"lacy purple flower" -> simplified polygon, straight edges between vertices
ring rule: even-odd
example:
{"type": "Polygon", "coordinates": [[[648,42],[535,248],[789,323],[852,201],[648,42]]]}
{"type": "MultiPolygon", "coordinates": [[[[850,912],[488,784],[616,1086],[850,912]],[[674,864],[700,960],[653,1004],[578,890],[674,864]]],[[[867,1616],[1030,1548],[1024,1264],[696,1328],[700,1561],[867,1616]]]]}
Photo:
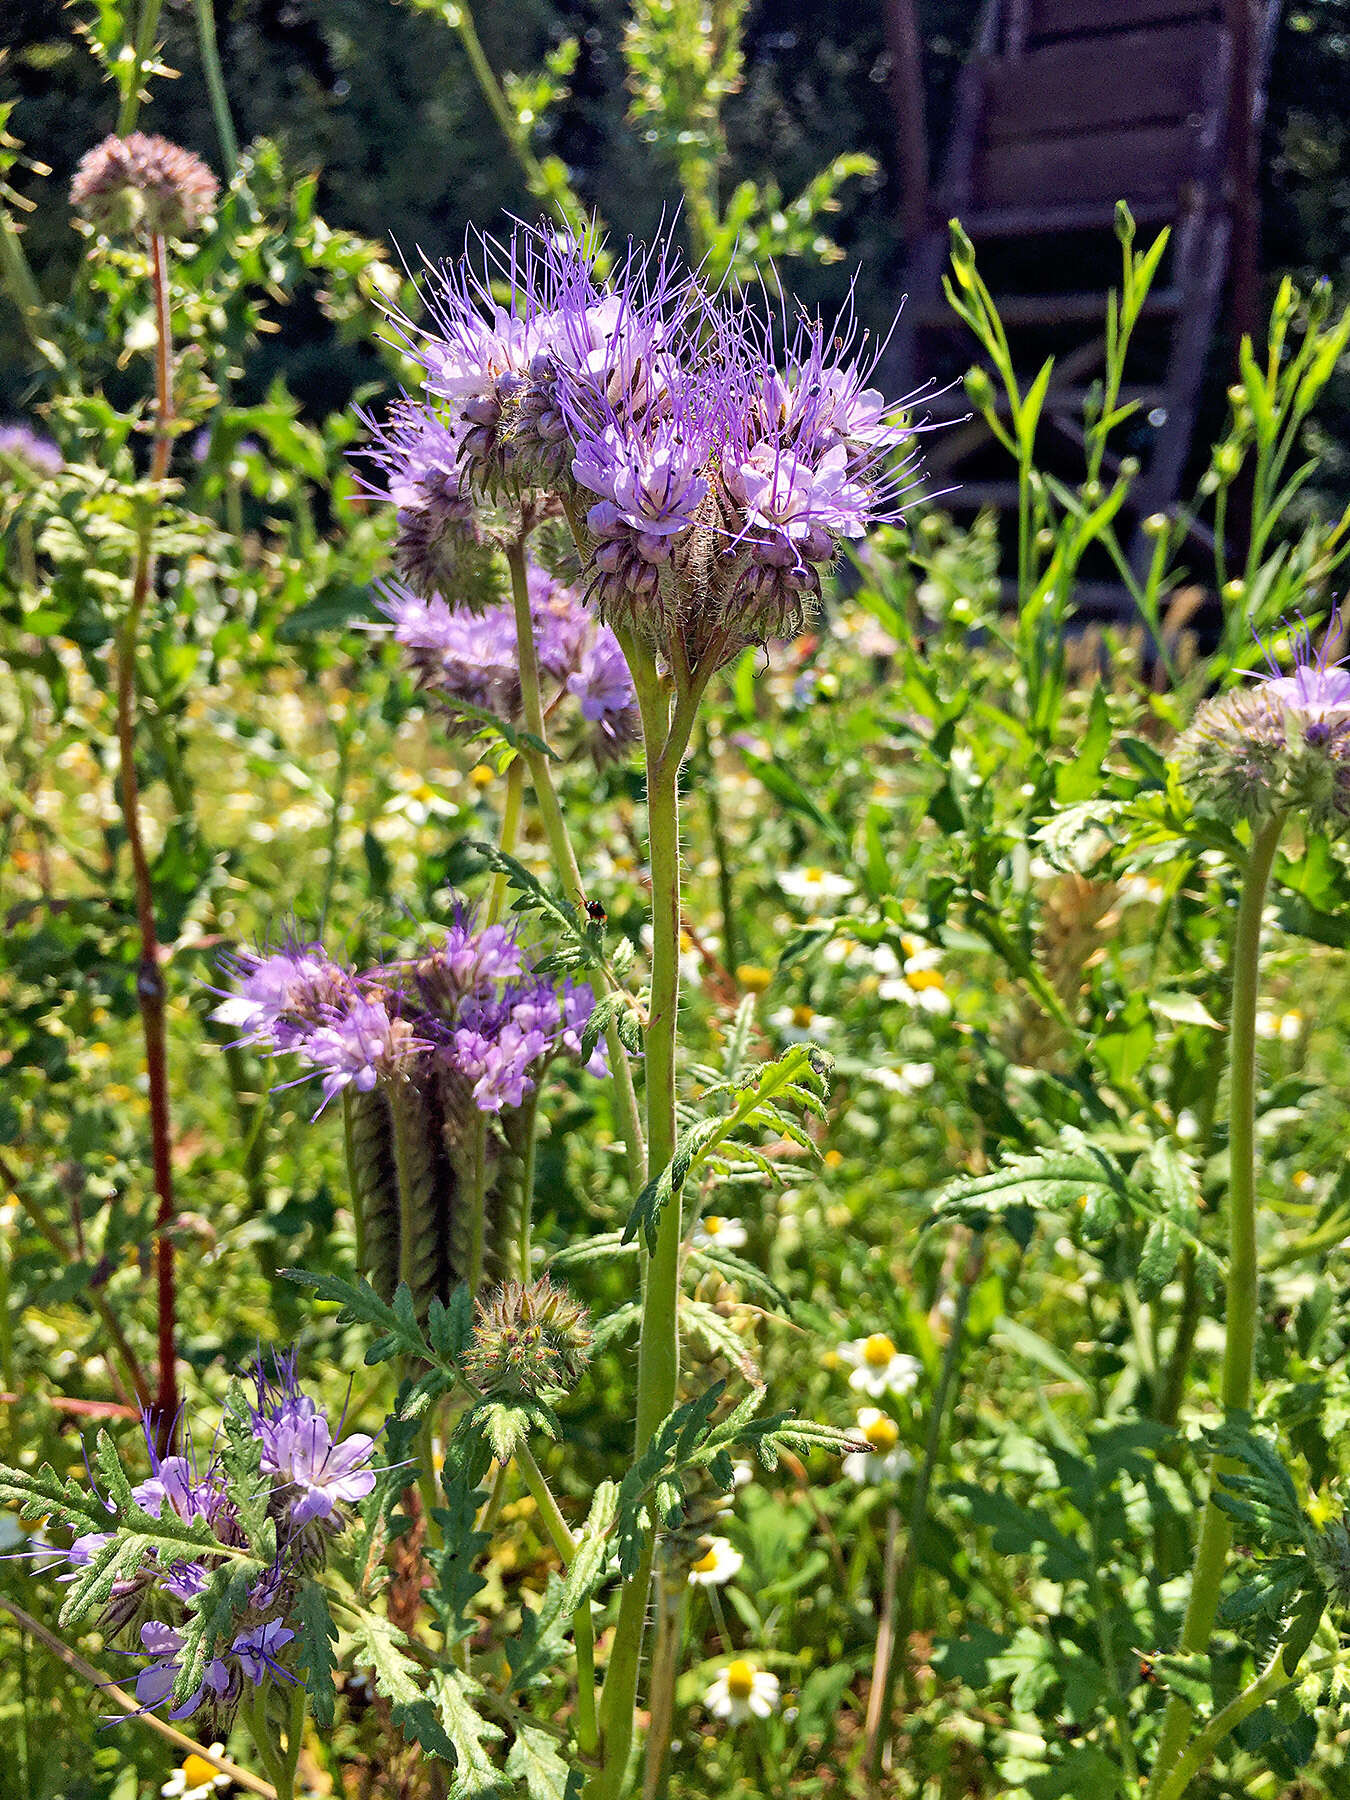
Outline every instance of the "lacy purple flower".
{"type": "Polygon", "coordinates": [[[358,1503],[372,1491],[377,1476],[369,1465],[374,1453],[374,1439],[358,1432],[336,1442],[328,1420],[306,1396],[283,1403],[275,1415],[262,1417],[258,1424],[263,1471],[277,1475],[297,1497],[290,1503],[290,1523],[298,1529],[313,1520],[329,1520],[339,1505],[358,1503]]]}
{"type": "Polygon", "coordinates": [[[814,463],[769,442],[761,441],[726,475],[728,488],[745,508],[745,522],[757,560],[781,567],[799,567],[805,562],[828,562],[834,555],[836,537],[861,537],[867,529],[869,500],[865,488],[849,478],[846,451],[841,444],[829,450],[814,463]]]}
{"type": "Polygon", "coordinates": [[[583,656],[576,673],[568,679],[568,689],[578,701],[583,719],[592,727],[591,751],[599,765],[621,756],[641,738],[641,723],[627,662],[611,630],[602,626],[583,656]]]}
{"type": "Polygon", "coordinates": [[[348,977],[327,955],[321,944],[292,941],[276,952],[244,951],[224,960],[222,966],[239,980],[237,992],[224,992],[222,1002],[209,1014],[213,1021],[243,1030],[239,1041],[280,1050],[288,1049],[349,995],[348,977]]]}
{"type": "MultiPolygon", "coordinates": [[[[454,610],[440,597],[426,599],[393,583],[384,585],[379,604],[422,690],[446,706],[454,729],[476,730],[476,719],[454,721],[456,709],[486,710],[510,725],[520,722],[521,692],[515,611],[509,603],[488,607],[473,617],[454,610]]],[[[602,729],[581,732],[580,743],[601,761],[619,755],[638,737],[638,717],[630,673],[612,632],[589,614],[571,587],[530,564],[527,573],[537,661],[542,677],[557,684],[559,695],[544,694],[556,735],[566,727],[567,711],[555,712],[557,698],[571,695],[581,700],[581,723],[602,729]]]]}
{"type": "Polygon", "coordinates": [[[481,1113],[498,1113],[505,1107],[519,1107],[534,1085],[530,1067],[549,1050],[549,1039],[539,1030],[524,1029],[513,1020],[506,1021],[493,1036],[470,1027],[454,1030],[450,1042],[454,1064],[470,1084],[474,1102],[481,1113]]]}
{"type": "MultiPolygon", "coordinates": [[[[582,1047],[582,1036],[595,1008],[595,994],[589,984],[569,982],[565,984],[563,995],[563,1028],[561,1034],[562,1045],[574,1056],[580,1058],[582,1047]]],[[[608,1075],[609,1067],[606,1047],[602,1036],[584,1066],[589,1073],[602,1077],[608,1075]]]]}
{"type": "MultiPolygon", "coordinates": [[[[161,1622],[150,1620],[141,1625],[141,1643],[151,1659],[136,1678],[136,1698],[144,1709],[153,1710],[169,1699],[180,1672],[180,1659],[186,1640],[181,1632],[161,1622]]],[[[196,1712],[209,1692],[217,1698],[225,1696],[231,1684],[224,1657],[217,1656],[207,1662],[201,1686],[184,1702],[167,1715],[174,1720],[182,1720],[196,1712]]]]}
{"type": "Polygon", "coordinates": [[[416,1036],[409,1022],[389,1011],[381,1000],[354,998],[344,1009],[330,1008],[324,1022],[305,1035],[298,1047],[313,1066],[323,1074],[321,1110],[348,1085],[358,1092],[370,1092],[381,1078],[390,1078],[402,1072],[413,1058],[430,1045],[416,1036]]]}
{"type": "Polygon", "coordinates": [[[65,465],[62,453],[55,443],[21,421],[0,425],[0,461],[8,460],[16,463],[29,474],[35,477],[52,476],[60,473],[65,465]]]}
{"type": "Polygon", "coordinates": [[[467,1000],[490,1000],[501,985],[524,978],[528,967],[514,928],[502,925],[476,928],[472,914],[465,911],[446,929],[440,941],[417,958],[408,971],[420,998],[446,1019],[454,1019],[467,1000]]]}

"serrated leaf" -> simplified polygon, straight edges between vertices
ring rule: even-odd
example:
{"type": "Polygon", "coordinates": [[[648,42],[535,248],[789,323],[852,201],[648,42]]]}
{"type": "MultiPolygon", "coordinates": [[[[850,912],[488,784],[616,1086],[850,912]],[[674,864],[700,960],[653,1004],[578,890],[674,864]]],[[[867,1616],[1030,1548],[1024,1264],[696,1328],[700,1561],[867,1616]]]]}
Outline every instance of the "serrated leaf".
{"type": "Polygon", "coordinates": [[[1181,1227],[1170,1218],[1158,1217],[1150,1225],[1143,1244],[1136,1274],[1136,1283],[1140,1300],[1149,1301],[1157,1297],[1173,1276],[1185,1242],[1181,1227]]]}
{"type": "Polygon", "coordinates": [[[336,1664],[331,1650],[338,1636],[323,1590],[311,1579],[301,1585],[294,1601],[291,1616],[297,1628],[299,1666],[307,1675],[306,1685],[309,1706],[316,1724],[324,1730],[332,1725],[334,1716],[334,1690],[333,1675],[336,1664]]]}
{"type": "Polygon", "coordinates": [[[518,1723],[516,1736],[506,1760],[506,1773],[514,1780],[523,1784],[528,1800],[573,1800],[568,1788],[574,1785],[573,1778],[582,1772],[565,1761],[556,1741],[541,1725],[523,1716],[518,1723]]]}
{"type": "Polygon", "coordinates": [[[454,1772],[451,1784],[452,1800],[499,1800],[510,1791],[504,1775],[493,1762],[486,1745],[503,1737],[502,1728],[482,1717],[474,1702],[483,1691],[480,1684],[455,1667],[434,1671],[429,1687],[446,1737],[453,1747],[454,1772]]]}

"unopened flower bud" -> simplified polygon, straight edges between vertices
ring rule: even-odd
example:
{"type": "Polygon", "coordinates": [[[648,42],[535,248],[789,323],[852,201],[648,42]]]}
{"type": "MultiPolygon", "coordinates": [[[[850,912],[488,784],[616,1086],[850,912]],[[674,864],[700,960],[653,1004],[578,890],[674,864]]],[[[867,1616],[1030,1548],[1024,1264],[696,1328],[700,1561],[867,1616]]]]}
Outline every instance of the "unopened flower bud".
{"type": "Polygon", "coordinates": [[[219,183],[199,157],[163,138],[134,132],[125,137],[111,135],[81,158],[71,188],[71,206],[107,236],[192,237],[212,218],[219,183]]]}
{"type": "Polygon", "coordinates": [[[471,1345],[465,1357],[466,1374],[486,1392],[526,1394],[541,1398],[570,1391],[579,1380],[590,1359],[592,1337],[586,1309],[572,1299],[566,1291],[546,1277],[528,1285],[510,1281],[479,1299],[471,1345]]]}

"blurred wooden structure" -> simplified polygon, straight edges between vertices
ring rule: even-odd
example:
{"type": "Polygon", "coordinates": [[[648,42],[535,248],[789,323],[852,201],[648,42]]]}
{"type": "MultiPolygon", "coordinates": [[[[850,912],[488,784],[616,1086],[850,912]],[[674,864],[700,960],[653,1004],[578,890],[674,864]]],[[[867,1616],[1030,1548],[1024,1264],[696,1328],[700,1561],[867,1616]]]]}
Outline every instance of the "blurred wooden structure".
{"type": "MultiPolygon", "coordinates": [[[[1234,336],[1258,329],[1257,149],[1277,0],[986,0],[976,50],[959,83],[951,147],[909,264],[905,307],[893,346],[897,378],[912,386],[926,376],[953,377],[969,359],[970,341],[941,294],[952,217],[959,218],[975,245],[1011,341],[1030,378],[1047,354],[1056,355],[1056,369],[1042,418],[1041,437],[1080,447],[1084,393],[1101,364],[1108,288],[1119,279],[1119,254],[1113,235],[1116,202],[1127,201],[1144,237],[1170,226],[1173,238],[1147,307],[1147,330],[1138,340],[1148,379],[1121,394],[1140,403],[1134,512],[1139,519],[1173,505],[1187,456],[1207,353],[1226,290],[1234,336]]],[[[981,474],[990,436],[978,420],[929,437],[925,447],[933,489],[959,484],[943,503],[956,511],[1009,504],[1007,471],[981,474]]],[[[970,410],[959,385],[932,403],[933,417],[962,418],[970,410]]]]}

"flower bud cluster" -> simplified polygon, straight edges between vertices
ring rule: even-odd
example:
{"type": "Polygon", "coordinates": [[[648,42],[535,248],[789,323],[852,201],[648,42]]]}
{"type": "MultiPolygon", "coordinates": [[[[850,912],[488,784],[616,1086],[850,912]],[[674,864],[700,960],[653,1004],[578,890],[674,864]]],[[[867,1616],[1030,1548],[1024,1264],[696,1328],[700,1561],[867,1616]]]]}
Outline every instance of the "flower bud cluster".
{"type": "MultiPolygon", "coordinates": [[[[202,1712],[209,1735],[223,1737],[246,1689],[273,1680],[288,1686],[298,1679],[286,1660],[296,1632],[289,1620],[300,1580],[326,1560],[329,1541],[346,1525],[351,1509],[375,1487],[374,1440],[363,1433],[344,1434],[298,1385],[295,1356],[277,1356],[269,1373],[260,1360],[255,1370],[256,1402],[242,1401],[236,1421],[255,1442],[258,1474],[266,1487],[266,1515],[275,1531],[275,1556],[248,1589],[245,1605],[212,1646],[198,1688],[169,1713],[176,1720],[202,1712]]],[[[258,1554],[244,1529],[222,1460],[217,1454],[201,1465],[189,1440],[184,1453],[160,1455],[148,1416],[143,1427],[152,1473],[130,1489],[135,1504],[153,1520],[201,1521],[222,1548],[215,1555],[208,1544],[181,1559],[172,1560],[151,1548],[134,1571],[115,1580],[99,1622],[105,1638],[126,1637],[144,1660],[135,1682],[137,1699],[148,1710],[168,1701],[179,1678],[191,1606],[206,1590],[215,1571],[242,1551],[258,1554]]],[[[118,1535],[96,1530],[75,1538],[65,1557],[70,1572],[61,1579],[74,1582],[118,1535]]]]}
{"type": "Polygon", "coordinates": [[[85,218],[106,235],[187,238],[197,235],[213,216],[219,184],[201,159],[162,137],[133,132],[124,138],[113,134],[85,154],[78,165],[71,188],[71,205],[85,218]]]}
{"type": "MultiPolygon", "coordinates": [[[[219,1023],[243,1029],[240,1041],[299,1056],[322,1080],[322,1108],[346,1089],[367,1094],[381,1084],[423,1083],[447,1073],[458,1077],[477,1111],[493,1114],[522,1105],[549,1060],[562,1051],[576,1055],[595,1001],[591,986],[566,980],[560,986],[538,973],[513,929],[498,925],[478,929],[469,913],[461,912],[452,924],[410,958],[366,970],[347,969],[328,958],[321,945],[291,941],[276,951],[241,952],[224,965],[235,981],[211,1015],[219,1023]]],[[[604,1052],[598,1048],[586,1065],[595,1073],[605,1073],[604,1052]]]]}
{"type": "Polygon", "coordinates": [[[1256,825],[1282,814],[1301,814],[1313,828],[1335,836],[1350,831],[1350,670],[1315,657],[1305,640],[1291,675],[1272,673],[1250,687],[1205,703],[1178,744],[1177,759],[1183,782],[1196,800],[1232,824],[1244,820],[1256,825]]]}
{"type": "MultiPolygon", "coordinates": [[[[900,518],[916,439],[909,420],[868,384],[878,359],[849,309],[829,328],[819,318],[788,325],[758,319],[746,293],[709,294],[696,275],[682,271],[668,239],[650,248],[629,246],[605,280],[588,247],[569,233],[519,227],[505,246],[484,239],[480,269],[467,260],[432,270],[428,329],[397,320],[424,373],[418,400],[401,400],[371,453],[385,469],[395,499],[411,485],[425,495],[454,468],[454,506],[468,496],[481,507],[509,493],[561,507],[572,524],[582,558],[587,598],[620,631],[632,631],[684,660],[722,662],[744,645],[797,630],[820,591],[821,570],[874,523],[900,518]]],[[[450,609],[473,602],[440,552],[428,553],[449,500],[438,498],[436,531],[421,527],[411,543],[401,513],[399,557],[450,609]]]]}
{"type": "Polygon", "coordinates": [[[472,1339],[465,1358],[465,1372],[476,1385],[489,1393],[526,1395],[547,1401],[572,1391],[590,1360],[592,1337],[586,1309],[572,1299],[566,1290],[546,1277],[527,1285],[511,1280],[478,1299],[472,1339]]]}
{"type": "MultiPolygon", "coordinates": [[[[571,714],[578,746],[602,764],[623,754],[640,736],[640,721],[630,674],[614,633],[587,612],[571,588],[532,563],[527,570],[530,609],[540,676],[552,688],[543,695],[549,717],[565,726],[571,714]]],[[[486,711],[510,725],[520,724],[522,701],[515,609],[505,600],[476,613],[453,611],[441,597],[423,598],[405,588],[387,585],[380,605],[421,689],[443,704],[452,720],[465,706],[486,711]]],[[[471,716],[465,728],[477,729],[471,716]]]]}

